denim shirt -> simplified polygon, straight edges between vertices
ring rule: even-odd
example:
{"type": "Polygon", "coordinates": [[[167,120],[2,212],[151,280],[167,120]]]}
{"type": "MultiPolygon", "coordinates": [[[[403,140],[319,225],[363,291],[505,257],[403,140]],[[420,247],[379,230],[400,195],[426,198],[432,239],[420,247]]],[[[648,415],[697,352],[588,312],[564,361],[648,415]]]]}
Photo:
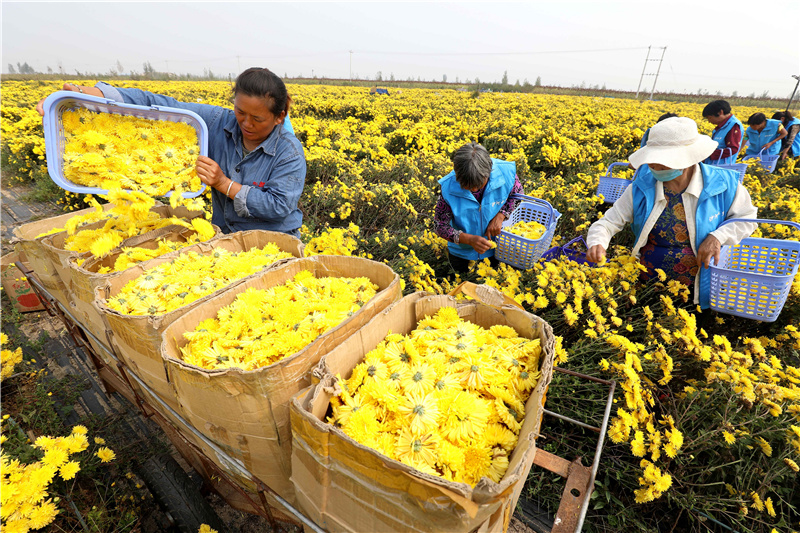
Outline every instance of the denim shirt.
{"type": "Polygon", "coordinates": [[[106,98],[127,103],[146,106],[155,105],[172,107],[194,111],[206,122],[209,134],[209,157],[215,161],[228,178],[242,185],[241,189],[232,200],[219,191],[212,189],[212,223],[220,227],[223,233],[256,229],[285,232],[298,237],[303,218],[298,203],[304,187],[306,172],[306,163],[301,143],[294,135],[287,117],[284,127],[275,127],[268,137],[256,148],[243,158],[243,139],[233,110],[206,104],[181,102],[171,97],[160,95],[137,89],[120,89],[99,81],[96,87],[100,89],[106,98]]]}

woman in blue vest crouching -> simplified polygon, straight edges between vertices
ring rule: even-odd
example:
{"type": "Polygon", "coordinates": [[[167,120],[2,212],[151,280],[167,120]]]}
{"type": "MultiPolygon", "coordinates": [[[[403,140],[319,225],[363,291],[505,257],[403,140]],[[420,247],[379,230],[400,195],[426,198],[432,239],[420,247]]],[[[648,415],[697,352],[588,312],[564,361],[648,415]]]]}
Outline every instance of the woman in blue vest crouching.
{"type": "Polygon", "coordinates": [[[762,150],[767,155],[778,155],[781,145],[781,140],[787,136],[787,132],[783,126],[780,120],[771,119],[767,119],[764,113],[755,113],[748,120],[748,127],[746,131],[746,136],[749,144],[743,159],[747,159],[757,157],[762,150]]]}
{"type": "Polygon", "coordinates": [[[780,150],[780,161],[789,158],[795,158],[800,156],[800,119],[793,116],[788,110],[783,112],[777,112],[773,114],[772,118],[781,122],[787,132],[787,136],[782,139],[782,144],[780,150]]]}
{"type": "Polygon", "coordinates": [[[629,158],[634,167],[641,168],[634,182],[604,215],[590,227],[587,239],[587,260],[597,262],[603,260],[612,237],[629,222],[632,226],[636,241],[632,251],[652,276],[657,268],[663,270],[668,276],[694,288],[694,302],[704,309],[709,308],[709,267],[711,258],[718,264],[722,245],[735,245],[757,228],[755,223],[736,222],[719,227],[724,220],[732,218],[756,218],[757,212],[746,189],[740,184],[735,171],[701,163],[718,148],[718,143],[706,135],[699,135],[695,121],[685,117],[669,118],[653,126],[646,146],[633,153],[629,158]]]}
{"type": "Polygon", "coordinates": [[[469,143],[456,150],[453,156],[453,170],[439,181],[441,192],[435,208],[434,227],[436,234],[448,241],[449,262],[456,272],[468,272],[469,262],[488,258],[496,265],[492,240],[500,233],[503,221],[509,218],[518,202],[509,198],[511,194],[523,194],[523,189],[516,175],[515,163],[491,158],[484,147],[476,143],[469,143]]]}

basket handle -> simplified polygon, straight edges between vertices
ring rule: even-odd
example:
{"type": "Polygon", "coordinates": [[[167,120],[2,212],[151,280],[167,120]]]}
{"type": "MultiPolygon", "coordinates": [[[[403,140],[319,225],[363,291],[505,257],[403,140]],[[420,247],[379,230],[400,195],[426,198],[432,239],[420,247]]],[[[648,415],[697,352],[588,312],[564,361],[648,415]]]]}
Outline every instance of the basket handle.
{"type": "Polygon", "coordinates": [[[615,162],[610,164],[607,170],[606,177],[612,177],[613,175],[613,168],[616,167],[623,167],[628,168],[630,163],[626,162],[615,162]]]}
{"type": "Polygon", "coordinates": [[[549,209],[550,213],[550,219],[552,220],[554,217],[554,209],[550,203],[545,200],[537,198],[522,194],[513,194],[509,196],[510,199],[519,200],[523,200],[545,206],[549,209]]]}
{"type": "Polygon", "coordinates": [[[579,235],[579,236],[573,239],[562,246],[562,249],[566,249],[572,245],[578,242],[580,242],[584,244],[585,247],[586,245],[585,241],[582,235],[579,235]]]}
{"type": "Polygon", "coordinates": [[[800,231],[800,224],[790,221],[777,220],[769,219],[747,219],[731,218],[733,219],[728,219],[722,222],[718,227],[720,227],[726,224],[734,222],[766,223],[787,225],[792,227],[800,231]]]}

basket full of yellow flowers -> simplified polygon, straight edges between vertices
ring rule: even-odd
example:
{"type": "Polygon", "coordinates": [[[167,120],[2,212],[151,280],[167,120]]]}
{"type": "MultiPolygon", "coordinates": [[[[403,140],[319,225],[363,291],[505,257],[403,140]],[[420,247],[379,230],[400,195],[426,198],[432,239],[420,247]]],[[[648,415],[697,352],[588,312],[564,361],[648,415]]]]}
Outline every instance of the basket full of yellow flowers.
{"type": "MultiPolygon", "coordinates": [[[[197,217],[190,220],[175,218],[172,224],[123,241],[121,245],[105,256],[97,257],[86,254],[69,259],[71,282],[71,297],[76,316],[84,327],[97,338],[105,341],[106,324],[99,310],[94,304],[96,289],[104,284],[106,280],[117,275],[137,264],[142,264],[150,260],[167,255],[183,248],[209,240],[220,234],[219,228],[211,224],[202,217],[197,217]]],[[[112,370],[116,370],[115,365],[111,365],[112,370]]]]}
{"type": "MultiPolygon", "coordinates": [[[[219,236],[209,242],[196,244],[131,267],[121,273],[103,278],[95,289],[94,302],[108,328],[110,345],[133,372],[162,400],[176,410],[177,406],[174,389],[169,384],[161,354],[162,334],[169,325],[189,311],[250,277],[302,256],[304,244],[298,239],[284,233],[259,230],[252,230],[219,236]]],[[[147,391],[141,390],[143,395],[149,399],[147,391]]]]}
{"type": "MultiPolygon", "coordinates": [[[[363,258],[344,256],[314,256],[293,261],[241,283],[188,312],[165,329],[163,335],[162,355],[184,419],[234,458],[242,462],[250,472],[291,503],[295,501],[291,481],[291,435],[288,404],[293,396],[311,383],[310,372],[324,354],[333,349],[401,297],[400,278],[389,266],[363,258]]],[[[252,480],[242,479],[233,468],[229,473],[248,486],[252,480]]]]}
{"type": "Polygon", "coordinates": [[[69,91],[59,91],[48,96],[44,103],[43,125],[48,173],[55,183],[68,191],[85,194],[108,194],[109,190],[119,189],[142,192],[150,196],[168,196],[175,192],[185,198],[198,197],[205,189],[195,171],[196,157],[208,154],[208,127],[200,116],[188,110],[159,106],[140,106],[69,91]]]}
{"type": "Polygon", "coordinates": [[[545,395],[552,373],[555,343],[551,327],[543,320],[520,309],[507,306],[499,309],[477,301],[458,301],[451,297],[415,293],[402,299],[324,357],[314,372],[321,381],[295,397],[292,403],[293,459],[292,477],[299,504],[317,524],[336,524],[337,531],[504,531],[534,460],[545,395]]]}

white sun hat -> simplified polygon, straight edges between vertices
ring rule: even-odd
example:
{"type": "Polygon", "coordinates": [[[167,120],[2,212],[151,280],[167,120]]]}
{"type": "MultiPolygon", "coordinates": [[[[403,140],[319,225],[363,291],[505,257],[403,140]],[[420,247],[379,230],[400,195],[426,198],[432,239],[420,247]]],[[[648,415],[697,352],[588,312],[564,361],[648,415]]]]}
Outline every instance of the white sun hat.
{"type": "Polygon", "coordinates": [[[629,158],[632,165],[637,168],[645,164],[659,164],[674,169],[684,169],[704,160],[718,148],[718,143],[708,136],[699,134],[695,121],[686,117],[672,117],[655,124],[650,130],[646,146],[631,154],[629,158]]]}

